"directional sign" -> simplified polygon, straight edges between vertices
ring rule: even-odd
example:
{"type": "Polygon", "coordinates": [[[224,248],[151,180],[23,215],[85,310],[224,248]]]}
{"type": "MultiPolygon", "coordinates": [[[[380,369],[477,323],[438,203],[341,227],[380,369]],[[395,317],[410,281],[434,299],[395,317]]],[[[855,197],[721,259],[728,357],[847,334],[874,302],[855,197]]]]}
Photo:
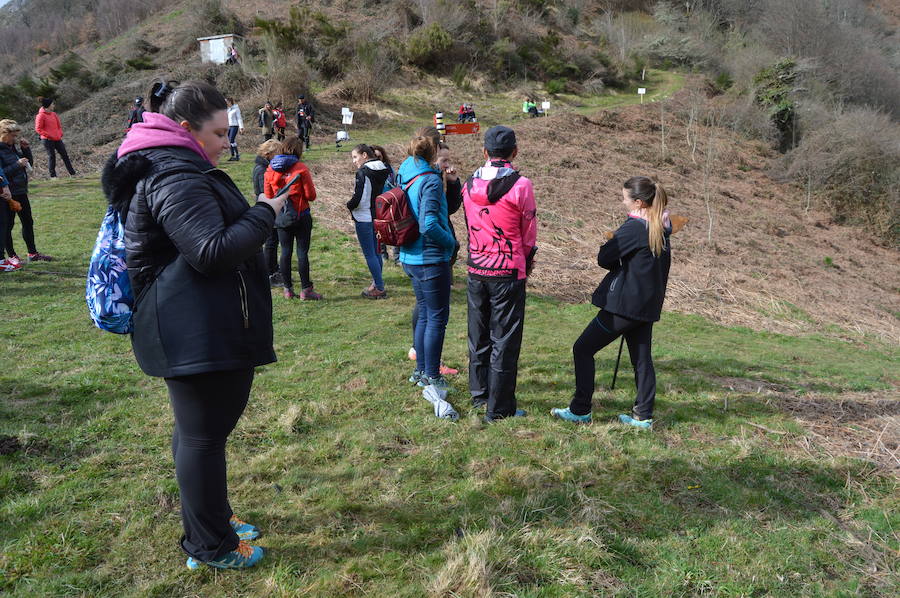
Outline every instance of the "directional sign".
{"type": "Polygon", "coordinates": [[[480,132],[480,124],[476,122],[474,123],[458,123],[446,124],[445,127],[444,134],[448,135],[457,134],[476,134],[480,132]]]}

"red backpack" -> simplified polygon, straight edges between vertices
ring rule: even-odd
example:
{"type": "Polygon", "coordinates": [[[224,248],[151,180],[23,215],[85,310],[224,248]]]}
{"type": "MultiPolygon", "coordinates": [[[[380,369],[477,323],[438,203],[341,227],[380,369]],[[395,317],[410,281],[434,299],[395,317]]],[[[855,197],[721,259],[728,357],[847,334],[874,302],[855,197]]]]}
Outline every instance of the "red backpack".
{"type": "Polygon", "coordinates": [[[282,111],[278,108],[274,109],[275,117],[275,126],[279,128],[285,128],[287,125],[286,117],[283,111],[282,111]]]}
{"type": "Polygon", "coordinates": [[[382,244],[394,246],[401,246],[409,244],[419,238],[418,220],[414,215],[410,206],[410,201],[406,192],[417,179],[424,174],[435,174],[433,173],[421,173],[413,178],[409,183],[403,186],[397,186],[375,197],[375,213],[373,223],[376,236],[382,244]]]}

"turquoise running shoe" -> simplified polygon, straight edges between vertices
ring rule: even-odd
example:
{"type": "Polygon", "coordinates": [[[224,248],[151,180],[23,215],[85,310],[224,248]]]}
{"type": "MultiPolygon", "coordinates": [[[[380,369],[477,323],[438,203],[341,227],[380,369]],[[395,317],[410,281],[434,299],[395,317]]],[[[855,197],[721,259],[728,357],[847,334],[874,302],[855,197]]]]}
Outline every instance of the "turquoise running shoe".
{"type": "Polygon", "coordinates": [[[625,414],[621,414],[617,417],[621,423],[632,426],[642,429],[652,429],[653,424],[653,420],[652,418],[644,420],[638,419],[629,415],[625,414]]]}
{"type": "Polygon", "coordinates": [[[550,412],[553,417],[570,422],[584,424],[588,424],[592,422],[592,417],[591,413],[584,415],[579,415],[572,413],[568,407],[564,408],[552,408],[550,412]]]}
{"type": "Polygon", "coordinates": [[[230,524],[238,536],[240,540],[249,541],[257,538],[261,535],[259,529],[252,525],[232,515],[229,521],[230,524]]]}
{"type": "MultiPolygon", "coordinates": [[[[204,563],[211,567],[222,569],[240,569],[252,567],[258,563],[263,558],[264,552],[262,548],[258,546],[253,546],[243,541],[240,541],[236,549],[227,553],[219,559],[204,563]]],[[[198,569],[202,563],[192,557],[188,557],[186,564],[189,569],[198,569]]]]}
{"type": "Polygon", "coordinates": [[[408,380],[410,383],[415,384],[419,386],[424,386],[422,380],[424,373],[418,370],[414,370],[410,376],[408,380]]]}
{"type": "Polygon", "coordinates": [[[440,391],[448,392],[451,390],[450,386],[442,374],[435,377],[428,377],[423,374],[419,386],[427,386],[431,385],[436,387],[440,391]]]}

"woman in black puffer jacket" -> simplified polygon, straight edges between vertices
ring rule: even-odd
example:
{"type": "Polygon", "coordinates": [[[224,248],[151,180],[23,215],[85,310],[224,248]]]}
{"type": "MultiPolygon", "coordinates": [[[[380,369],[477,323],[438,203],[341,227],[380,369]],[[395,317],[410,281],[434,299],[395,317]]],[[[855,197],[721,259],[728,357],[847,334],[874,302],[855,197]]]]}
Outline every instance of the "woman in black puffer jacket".
{"type": "Polygon", "coordinates": [[[275,215],[282,207],[282,200],[260,197],[252,208],[228,176],[215,168],[220,154],[228,147],[225,98],[213,87],[203,82],[187,82],[174,88],[158,113],[145,113],[143,123],[134,124],[116,155],[105,166],[102,182],[111,205],[123,213],[128,271],[136,299],[132,343],[136,359],[146,374],[165,378],[175,418],[172,446],[181,496],[184,533],[181,543],[192,569],[202,562],[221,569],[253,566],[262,556],[262,549],[243,542],[259,535],[258,529],[235,518],[226,495],[225,442],[247,404],[255,367],[274,361],[271,296],[261,246],[272,231],[275,215]]]}

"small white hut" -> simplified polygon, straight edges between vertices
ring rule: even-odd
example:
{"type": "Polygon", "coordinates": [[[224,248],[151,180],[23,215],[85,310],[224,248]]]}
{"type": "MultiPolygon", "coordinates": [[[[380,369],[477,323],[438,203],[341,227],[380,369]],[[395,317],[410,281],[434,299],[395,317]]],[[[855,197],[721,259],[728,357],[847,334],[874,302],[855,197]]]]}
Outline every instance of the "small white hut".
{"type": "Polygon", "coordinates": [[[229,57],[232,44],[234,44],[240,54],[242,43],[242,37],[235,34],[224,34],[220,35],[198,38],[197,39],[200,45],[201,62],[206,63],[225,64],[229,57]]]}

